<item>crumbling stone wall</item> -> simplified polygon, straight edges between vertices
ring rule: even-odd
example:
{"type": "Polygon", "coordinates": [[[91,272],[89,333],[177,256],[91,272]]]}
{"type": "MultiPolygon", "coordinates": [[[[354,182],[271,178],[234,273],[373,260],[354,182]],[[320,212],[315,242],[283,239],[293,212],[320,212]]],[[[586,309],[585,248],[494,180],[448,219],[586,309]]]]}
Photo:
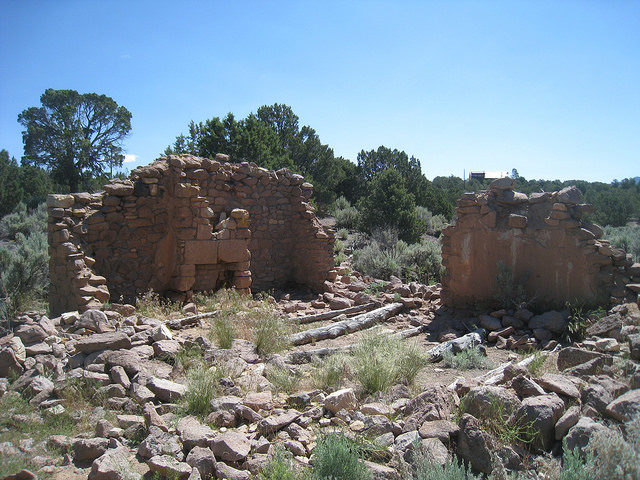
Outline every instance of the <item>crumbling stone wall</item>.
{"type": "Polygon", "coordinates": [[[565,302],[614,303],[636,299],[634,276],[639,274],[639,265],[632,265],[631,257],[602,238],[602,228],[583,220],[583,216],[592,212],[592,206],[582,203],[582,193],[575,187],[569,187],[557,192],[535,193],[528,195],[514,191],[514,180],[505,178],[493,182],[488,190],[477,193],[466,193],[458,202],[455,223],[442,231],[442,256],[446,271],[443,281],[442,297],[445,304],[451,306],[469,306],[488,303],[495,300],[498,287],[496,280],[499,261],[510,269],[515,279],[527,279],[523,284],[528,297],[539,308],[558,308],[564,306],[565,302]]]}
{"type": "Polygon", "coordinates": [[[288,283],[305,284],[319,290],[333,264],[333,232],[320,225],[309,202],[313,187],[300,176],[286,170],[270,171],[249,163],[232,164],[225,155],[218,155],[215,160],[181,155],[161,158],[151,164],[134,170],[128,180],[114,180],[105,186],[105,191],[95,194],[49,195],[48,200],[51,285],[50,292],[50,308],[53,313],[92,308],[110,299],[130,301],[150,289],[161,293],[215,290],[226,284],[245,291],[251,286],[259,290],[281,287],[288,283]]]}

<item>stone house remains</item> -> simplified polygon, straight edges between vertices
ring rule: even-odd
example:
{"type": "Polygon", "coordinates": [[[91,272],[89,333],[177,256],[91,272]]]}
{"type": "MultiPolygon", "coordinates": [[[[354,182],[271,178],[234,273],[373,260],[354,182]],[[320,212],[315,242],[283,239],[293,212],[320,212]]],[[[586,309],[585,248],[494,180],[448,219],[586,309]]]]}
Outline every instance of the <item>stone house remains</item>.
{"type": "Polygon", "coordinates": [[[248,292],[250,287],[259,290],[281,287],[289,283],[307,285],[318,291],[333,265],[333,231],[322,226],[309,203],[313,188],[303,177],[286,170],[270,171],[250,163],[230,164],[227,156],[219,154],[214,160],[185,155],[163,157],[146,166],[135,169],[127,180],[112,180],[99,194],[80,193],[48,196],[50,267],[50,313],[94,308],[109,300],[130,302],[147,291],[167,292],[211,291],[227,285],[248,292]]]}
{"type": "Polygon", "coordinates": [[[601,228],[584,220],[583,216],[592,212],[592,205],[582,203],[582,193],[575,187],[568,187],[560,191],[525,194],[514,191],[514,179],[502,178],[491,183],[489,190],[464,194],[458,202],[455,222],[442,231],[442,256],[446,271],[443,281],[442,300],[448,306],[472,306],[494,302],[499,288],[496,278],[500,264],[510,270],[514,281],[521,282],[528,300],[540,308],[563,308],[567,301],[577,304],[615,304],[638,299],[640,264],[633,264],[631,257],[602,238],[601,228]]]}

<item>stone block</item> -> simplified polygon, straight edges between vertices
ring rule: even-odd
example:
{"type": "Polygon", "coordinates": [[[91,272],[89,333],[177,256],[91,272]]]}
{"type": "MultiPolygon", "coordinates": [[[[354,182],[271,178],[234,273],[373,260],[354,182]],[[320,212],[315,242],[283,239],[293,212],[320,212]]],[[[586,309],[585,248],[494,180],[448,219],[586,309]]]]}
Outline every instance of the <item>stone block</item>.
{"type": "Polygon", "coordinates": [[[244,262],[250,260],[250,251],[249,253],[247,242],[243,240],[233,239],[229,239],[227,240],[220,240],[218,247],[218,257],[220,261],[227,262],[244,262]]]}
{"type": "Polygon", "coordinates": [[[192,240],[185,243],[184,263],[196,265],[201,264],[213,264],[218,263],[219,249],[221,242],[209,240],[192,240]]]}
{"type": "Polygon", "coordinates": [[[72,195],[50,194],[47,197],[47,206],[50,208],[69,208],[75,203],[75,199],[72,195]]]}

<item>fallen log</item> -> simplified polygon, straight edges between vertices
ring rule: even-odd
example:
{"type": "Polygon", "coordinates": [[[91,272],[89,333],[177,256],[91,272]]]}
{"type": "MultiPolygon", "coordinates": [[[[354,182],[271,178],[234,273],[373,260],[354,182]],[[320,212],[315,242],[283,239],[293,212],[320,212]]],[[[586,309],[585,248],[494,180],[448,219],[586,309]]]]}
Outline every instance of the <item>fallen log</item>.
{"type": "Polygon", "coordinates": [[[318,321],[334,318],[343,314],[346,315],[353,313],[357,313],[363,311],[369,310],[375,306],[375,303],[371,302],[363,305],[359,305],[343,309],[320,313],[311,315],[296,317],[290,317],[290,321],[291,320],[300,324],[304,324],[311,323],[318,321]]]}
{"type": "Polygon", "coordinates": [[[437,362],[441,360],[446,351],[455,354],[467,349],[475,347],[482,344],[482,336],[484,331],[480,329],[452,340],[448,341],[436,346],[428,351],[427,354],[431,362],[437,362]]]}
{"type": "Polygon", "coordinates": [[[207,312],[177,319],[167,321],[166,326],[172,329],[180,329],[185,327],[197,323],[201,319],[209,318],[218,315],[219,311],[216,310],[211,312],[207,312]]]}
{"type": "MultiPolygon", "coordinates": [[[[338,347],[328,347],[303,351],[290,352],[285,357],[285,362],[298,365],[300,364],[309,363],[315,358],[324,358],[339,353],[349,353],[358,343],[351,344],[338,347]]],[[[423,326],[422,326],[412,328],[389,334],[390,337],[397,337],[403,339],[409,338],[418,335],[427,329],[423,326]]]]}
{"type": "Polygon", "coordinates": [[[287,341],[293,345],[301,345],[311,343],[315,341],[334,338],[368,328],[400,312],[404,305],[400,303],[393,303],[366,313],[329,325],[299,332],[288,336],[287,341]]]}

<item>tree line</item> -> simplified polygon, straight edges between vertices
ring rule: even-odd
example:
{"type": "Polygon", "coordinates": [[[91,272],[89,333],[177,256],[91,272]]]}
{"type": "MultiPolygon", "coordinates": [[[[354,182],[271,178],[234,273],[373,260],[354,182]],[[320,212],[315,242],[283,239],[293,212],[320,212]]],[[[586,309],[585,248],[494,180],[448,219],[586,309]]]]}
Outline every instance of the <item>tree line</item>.
{"type": "MultiPolygon", "coordinates": [[[[250,161],[270,169],[287,168],[302,175],[314,185],[314,202],[321,213],[332,213],[338,200],[354,207],[359,213],[356,227],[366,232],[388,227],[396,228],[404,240],[415,241],[425,230],[420,208],[450,220],[454,214],[456,202],[463,192],[486,188],[491,180],[463,179],[455,176],[427,178],[419,160],[403,151],[382,146],[372,150],[359,152],[355,163],[335,154],[331,147],[322,143],[316,131],[310,126],[300,124],[300,119],[288,105],[276,104],[262,106],[244,118],[238,119],[231,113],[199,122],[190,121],[186,134],[181,134],[165,149],[164,154],[186,153],[213,158],[216,153],[227,153],[232,162],[250,161]]],[[[124,140],[131,129],[131,113],[108,96],[93,93],[81,94],[73,90],[47,89],[41,97],[41,106],[27,108],[17,117],[23,129],[24,154],[19,162],[5,150],[0,151],[0,216],[10,212],[21,202],[32,208],[50,192],[95,191],[114,175],[113,169],[122,165],[124,140]]],[[[640,186],[637,178],[607,183],[576,180],[568,181],[528,180],[513,171],[518,190],[526,193],[557,190],[574,183],[583,193],[586,201],[595,205],[593,220],[599,224],[619,226],[640,214],[640,186]]]]}

